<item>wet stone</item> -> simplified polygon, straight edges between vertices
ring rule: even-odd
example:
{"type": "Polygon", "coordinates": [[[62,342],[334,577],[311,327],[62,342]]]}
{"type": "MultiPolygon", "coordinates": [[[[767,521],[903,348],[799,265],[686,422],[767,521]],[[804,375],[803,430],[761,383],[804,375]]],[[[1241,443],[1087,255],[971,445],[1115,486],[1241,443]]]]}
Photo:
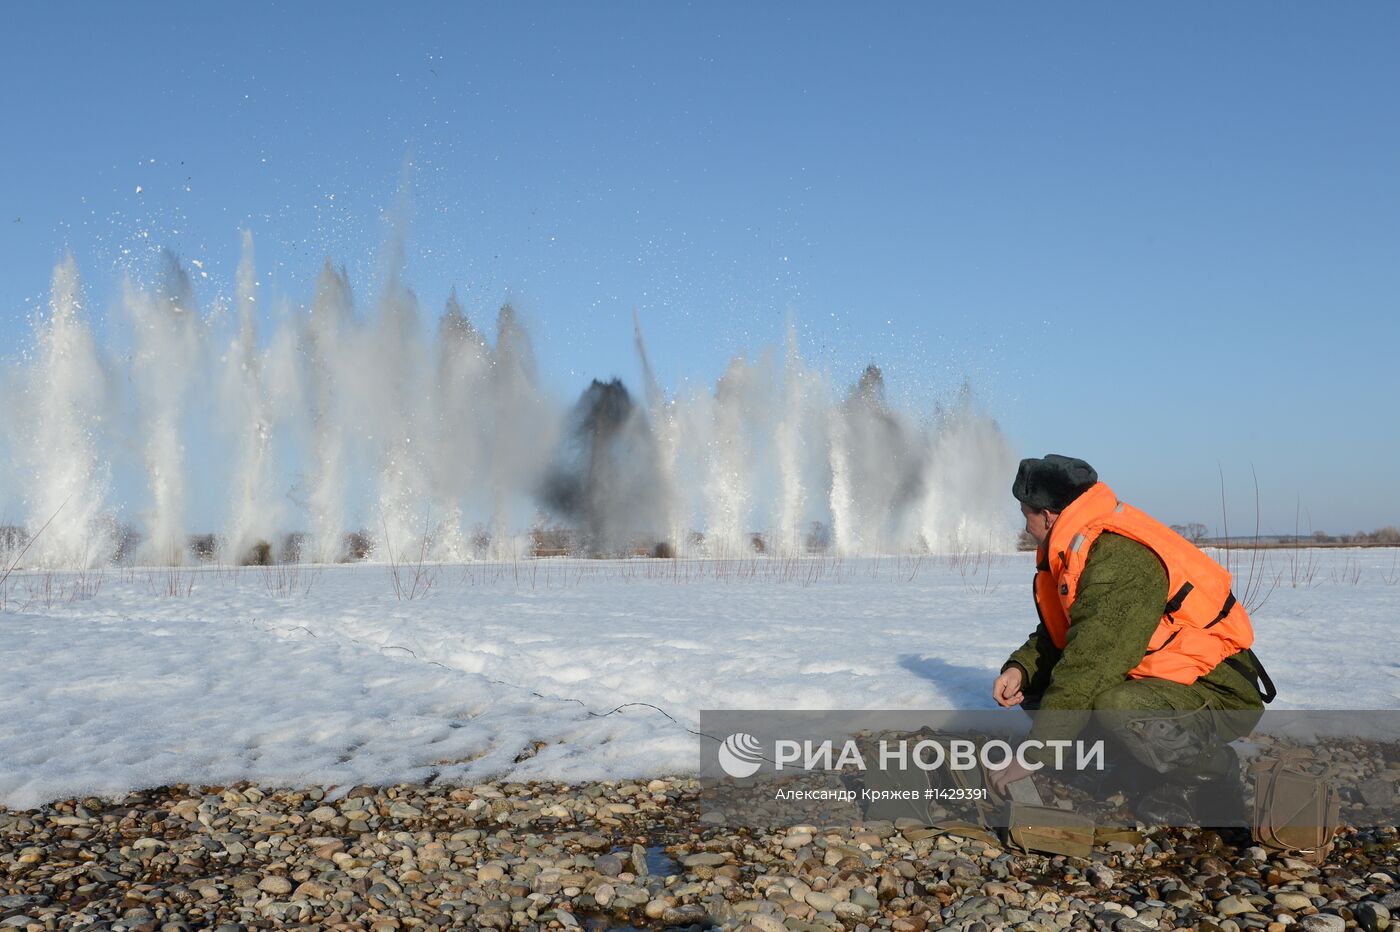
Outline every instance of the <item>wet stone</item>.
{"type": "Polygon", "coordinates": [[[1232,916],[1253,911],[1254,907],[1248,902],[1237,896],[1228,896],[1215,904],[1215,911],[1222,916],[1232,916]]]}
{"type": "Polygon", "coordinates": [[[1312,905],[1311,897],[1301,893],[1291,892],[1282,892],[1274,895],[1273,900],[1281,908],[1292,911],[1307,909],[1312,905]]]}
{"type": "Polygon", "coordinates": [[[291,892],[293,888],[292,884],[287,878],[279,876],[270,876],[262,879],[258,884],[258,889],[271,894],[280,896],[291,892]]]}
{"type": "Polygon", "coordinates": [[[408,929],[651,929],[672,928],[916,932],[938,928],[1065,932],[1070,928],[1267,930],[1393,927],[1386,902],[1400,873],[1394,830],[1344,833],[1327,865],[1289,866],[1193,829],[1168,830],[1118,849],[1098,848],[1089,862],[1008,851],[979,840],[928,833],[919,825],[794,825],[739,831],[701,822],[689,803],[698,798],[698,782],[677,777],[655,798],[642,784],[483,784],[472,786],[363,788],[346,796],[238,785],[215,790],[159,789],[126,797],[79,825],[71,802],[20,814],[0,809],[0,918],[42,919],[49,928],[176,932],[240,921],[251,928],[319,928],[384,932],[408,929]],[[63,922],[44,896],[58,890],[84,904],[77,924],[63,922]],[[626,816],[611,834],[597,827],[626,816]]]}
{"type": "Polygon", "coordinates": [[[1338,915],[1326,913],[1317,914],[1303,917],[1299,920],[1299,927],[1306,932],[1344,932],[1347,923],[1338,915]]]}
{"type": "Polygon", "coordinates": [[[1356,922],[1367,932],[1379,932],[1390,927],[1391,919],[1389,910],[1381,904],[1368,902],[1359,905],[1354,911],[1356,922]]]}

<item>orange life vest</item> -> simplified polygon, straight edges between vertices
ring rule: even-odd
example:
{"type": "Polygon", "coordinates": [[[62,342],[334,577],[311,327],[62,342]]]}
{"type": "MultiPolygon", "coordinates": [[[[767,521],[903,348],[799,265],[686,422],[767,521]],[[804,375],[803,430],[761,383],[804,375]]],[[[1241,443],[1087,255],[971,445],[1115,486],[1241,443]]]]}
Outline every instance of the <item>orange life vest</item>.
{"type": "Polygon", "coordinates": [[[1151,549],[1160,558],[1168,574],[1168,601],[1142,661],[1128,673],[1131,678],[1153,677],[1189,684],[1213,670],[1222,660],[1251,646],[1254,634],[1247,612],[1231,593],[1231,574],[1209,556],[1161,522],[1119,500],[1108,486],[1100,482],[1076,498],[1058,517],[1046,542],[1037,552],[1038,566],[1034,584],[1035,603],[1055,646],[1064,649],[1078,586],[1090,549],[1100,533],[1109,531],[1135,540],[1151,549]]]}

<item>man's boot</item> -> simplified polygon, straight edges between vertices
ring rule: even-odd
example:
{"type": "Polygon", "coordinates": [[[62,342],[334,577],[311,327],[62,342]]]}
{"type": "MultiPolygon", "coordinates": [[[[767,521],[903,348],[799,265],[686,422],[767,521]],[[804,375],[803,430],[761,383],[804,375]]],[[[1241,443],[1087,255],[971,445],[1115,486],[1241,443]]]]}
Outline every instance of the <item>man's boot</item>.
{"type": "Polygon", "coordinates": [[[1105,757],[1102,769],[1070,772],[1066,782],[1089,795],[1096,803],[1103,803],[1116,794],[1121,793],[1129,799],[1161,778],[1121,746],[1112,746],[1112,750],[1105,757]]]}
{"type": "Polygon", "coordinates": [[[1203,827],[1220,828],[1248,828],[1250,823],[1246,811],[1238,757],[1230,745],[1219,745],[1193,769],[1191,801],[1193,809],[1203,827]]]}
{"type": "Polygon", "coordinates": [[[1152,784],[1139,793],[1132,803],[1133,813],[1138,820],[1148,825],[1185,826],[1195,823],[1190,786],[1184,781],[1176,778],[1176,774],[1158,775],[1152,784]]]}
{"type": "Polygon", "coordinates": [[[1237,828],[1248,827],[1237,755],[1229,745],[1219,744],[1188,765],[1154,777],[1134,803],[1134,815],[1145,823],[1176,825],[1195,825],[1212,828],[1237,828]]]}

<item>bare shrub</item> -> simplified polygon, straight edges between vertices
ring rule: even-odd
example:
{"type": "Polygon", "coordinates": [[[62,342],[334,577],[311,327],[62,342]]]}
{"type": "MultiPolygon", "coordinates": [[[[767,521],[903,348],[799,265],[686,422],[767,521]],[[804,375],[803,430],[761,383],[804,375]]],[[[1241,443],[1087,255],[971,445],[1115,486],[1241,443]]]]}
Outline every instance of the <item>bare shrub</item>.
{"type": "Polygon", "coordinates": [[[1178,525],[1170,525],[1171,529],[1192,543],[1198,545],[1205,540],[1207,533],[1207,529],[1205,525],[1201,523],[1190,523],[1178,525]]]}
{"type": "Polygon", "coordinates": [[[8,581],[15,570],[33,545],[43,534],[70,500],[66,498],[37,532],[25,540],[22,546],[0,575],[0,609],[4,606],[7,600],[8,588],[8,581]]]}
{"type": "MultiPolygon", "coordinates": [[[[1300,521],[1301,501],[1295,507],[1295,531],[1288,557],[1290,580],[1293,589],[1301,586],[1309,588],[1316,584],[1316,576],[1318,571],[1317,552],[1313,547],[1301,548],[1300,521]]],[[[1311,538],[1311,520],[1309,514],[1310,536],[1311,538]]]]}
{"type": "MultiPolygon", "coordinates": [[[[1237,596],[1247,612],[1252,615],[1261,610],[1282,580],[1282,572],[1269,577],[1267,570],[1267,552],[1260,548],[1260,515],[1259,488],[1257,474],[1251,465],[1254,489],[1255,525],[1250,552],[1250,564],[1244,588],[1237,596]]],[[[1225,567],[1234,579],[1239,579],[1237,552],[1231,546],[1229,532],[1225,484],[1222,467],[1220,471],[1222,522],[1224,530],[1225,567]]]]}
{"type": "Polygon", "coordinates": [[[100,593],[106,579],[106,572],[102,570],[84,570],[73,574],[68,583],[67,590],[67,602],[91,600],[100,593]]]}
{"type": "Polygon", "coordinates": [[[43,573],[26,577],[25,589],[27,598],[22,610],[27,610],[30,606],[38,605],[47,610],[51,608],[55,602],[61,600],[60,593],[61,588],[54,571],[48,571],[43,573]]]}
{"type": "Polygon", "coordinates": [[[1381,577],[1386,586],[1394,586],[1400,583],[1400,550],[1393,555],[1392,562],[1392,566],[1388,572],[1383,571],[1381,577]]]}
{"type": "Polygon", "coordinates": [[[147,590],[153,595],[174,598],[182,598],[190,596],[193,590],[196,572],[179,564],[179,553],[173,553],[167,566],[147,573],[147,590]]]}
{"type": "Polygon", "coordinates": [[[312,570],[295,563],[264,565],[259,572],[265,588],[269,594],[281,597],[288,597],[292,595],[307,596],[319,575],[319,570],[312,570]]]}
{"type": "Polygon", "coordinates": [[[1333,569],[1330,574],[1331,580],[1334,584],[1355,586],[1359,585],[1361,577],[1361,564],[1354,553],[1348,552],[1341,567],[1333,569]]]}
{"type": "Polygon", "coordinates": [[[1393,526],[1385,526],[1366,535],[1368,543],[1378,546],[1400,546],[1400,530],[1393,526]]]}
{"type": "Polygon", "coordinates": [[[420,538],[420,544],[415,562],[406,566],[400,564],[399,560],[394,553],[386,524],[384,524],[384,544],[389,563],[391,580],[396,597],[399,601],[412,600],[425,596],[437,582],[439,568],[426,562],[430,539],[427,530],[427,521],[425,516],[425,529],[420,538]]]}

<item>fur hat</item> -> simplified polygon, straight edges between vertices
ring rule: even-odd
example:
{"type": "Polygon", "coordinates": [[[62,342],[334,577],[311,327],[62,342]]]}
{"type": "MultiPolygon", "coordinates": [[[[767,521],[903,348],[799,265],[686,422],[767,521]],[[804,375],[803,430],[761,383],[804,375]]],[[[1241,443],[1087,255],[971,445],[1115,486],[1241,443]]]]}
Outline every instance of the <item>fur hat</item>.
{"type": "Polygon", "coordinates": [[[1062,511],[1080,495],[1097,483],[1098,477],[1093,467],[1081,459],[1048,453],[1044,458],[1028,458],[1021,460],[1012,489],[1014,497],[1028,507],[1037,510],[1062,511]]]}

